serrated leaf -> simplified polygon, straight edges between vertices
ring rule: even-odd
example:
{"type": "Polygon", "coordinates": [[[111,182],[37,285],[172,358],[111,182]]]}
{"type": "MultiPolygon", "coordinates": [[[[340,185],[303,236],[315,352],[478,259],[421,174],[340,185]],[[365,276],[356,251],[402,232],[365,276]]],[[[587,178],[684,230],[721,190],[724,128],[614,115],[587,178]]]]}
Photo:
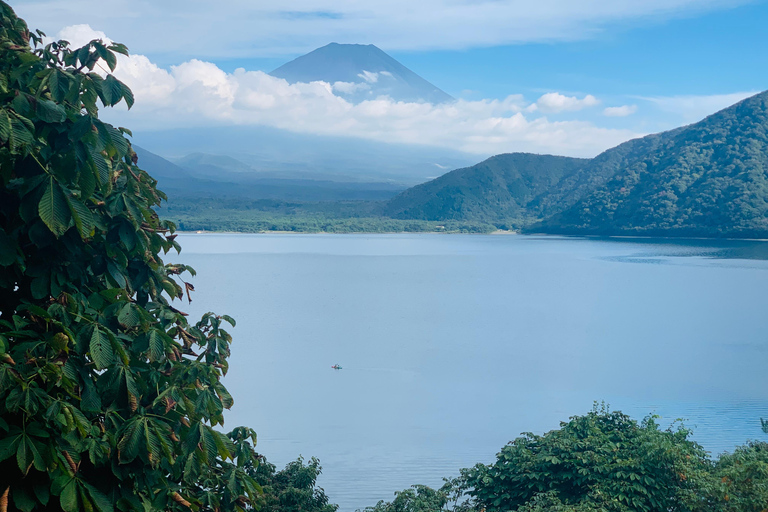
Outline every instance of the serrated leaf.
{"type": "Polygon", "coordinates": [[[112,75],[107,75],[102,84],[103,99],[107,101],[106,105],[111,106],[117,104],[122,97],[122,83],[112,75]]]}
{"type": "Polygon", "coordinates": [[[105,185],[109,182],[111,175],[111,164],[105,157],[95,150],[90,151],[91,160],[96,170],[96,174],[101,185],[105,185]]]}
{"type": "Polygon", "coordinates": [[[58,183],[53,177],[49,177],[49,182],[38,206],[38,212],[40,217],[49,229],[58,237],[64,234],[69,227],[71,218],[69,207],[63,191],[58,183]]]}
{"type": "Polygon", "coordinates": [[[110,259],[107,263],[107,269],[109,274],[114,280],[118,287],[123,288],[127,287],[127,282],[125,276],[119,267],[110,259]]]}
{"type": "Polygon", "coordinates": [[[82,239],[90,238],[93,235],[95,226],[95,221],[92,213],[87,206],[72,196],[66,196],[67,202],[69,206],[72,217],[77,228],[80,233],[82,239]]]}
{"type": "Polygon", "coordinates": [[[0,143],[4,143],[7,142],[11,135],[11,122],[8,114],[5,109],[0,109],[0,143]]]}
{"type": "Polygon", "coordinates": [[[28,125],[22,119],[26,120],[26,118],[21,118],[18,116],[14,116],[11,120],[11,133],[10,138],[12,152],[18,151],[18,149],[33,144],[34,140],[34,137],[32,132],[28,125]]]}
{"type": "Polygon", "coordinates": [[[165,353],[165,344],[163,336],[156,330],[152,330],[149,335],[148,339],[149,349],[148,354],[148,358],[152,361],[159,361],[164,357],[165,353]]]}
{"type": "MultiPolygon", "coordinates": [[[[122,82],[122,95],[129,110],[133,106],[134,102],[134,96],[131,89],[126,85],[122,82]]],[[[128,134],[132,135],[129,131],[128,134]]]]}
{"type": "Polygon", "coordinates": [[[63,487],[60,496],[60,500],[61,508],[66,512],[78,512],[78,497],[76,480],[72,479],[63,487]]]}
{"type": "Polygon", "coordinates": [[[120,131],[110,125],[105,125],[109,134],[111,141],[113,145],[117,150],[121,159],[128,151],[129,147],[128,141],[120,131]]]}
{"type": "Polygon", "coordinates": [[[109,366],[114,360],[114,351],[111,342],[106,335],[97,326],[93,331],[89,346],[89,351],[97,369],[101,370],[109,366]]]}
{"type": "Polygon", "coordinates": [[[36,115],[43,121],[51,123],[59,123],[66,120],[66,112],[64,108],[52,101],[40,99],[37,102],[36,115]]]}
{"type": "Polygon", "coordinates": [[[121,310],[118,316],[118,322],[125,327],[128,328],[136,327],[140,322],[141,318],[138,311],[135,306],[131,303],[127,303],[121,310]]]}
{"type": "Polygon", "coordinates": [[[93,42],[93,45],[100,58],[106,62],[110,69],[110,71],[114,71],[117,64],[116,56],[110,51],[102,44],[98,42],[93,42]]]}
{"type": "Polygon", "coordinates": [[[101,398],[96,389],[93,383],[89,378],[85,382],[81,403],[82,409],[87,412],[98,412],[101,410],[102,406],[101,398]]]}

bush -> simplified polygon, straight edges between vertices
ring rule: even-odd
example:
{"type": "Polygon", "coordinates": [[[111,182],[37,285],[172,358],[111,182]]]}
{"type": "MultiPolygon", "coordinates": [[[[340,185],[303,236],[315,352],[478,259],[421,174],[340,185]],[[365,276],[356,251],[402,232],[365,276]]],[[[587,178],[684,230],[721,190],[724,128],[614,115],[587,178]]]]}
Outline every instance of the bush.
{"type": "Polygon", "coordinates": [[[531,510],[607,510],[662,511],[687,510],[699,506],[700,497],[694,492],[700,482],[708,477],[711,465],[703,449],[689,439],[690,432],[682,427],[675,430],[660,430],[651,417],[640,424],[619,412],[610,412],[603,406],[583,416],[574,417],[560,428],[540,436],[528,433],[506,445],[498,455],[495,465],[477,465],[468,477],[469,492],[487,511],[531,510]]]}

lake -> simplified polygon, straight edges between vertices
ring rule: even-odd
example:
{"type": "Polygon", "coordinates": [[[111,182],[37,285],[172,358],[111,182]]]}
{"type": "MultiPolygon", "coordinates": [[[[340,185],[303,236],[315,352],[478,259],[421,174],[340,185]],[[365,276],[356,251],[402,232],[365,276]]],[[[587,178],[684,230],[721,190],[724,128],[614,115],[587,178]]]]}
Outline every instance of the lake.
{"type": "Polygon", "coordinates": [[[236,402],[226,417],[226,426],[249,425],[259,433],[258,451],[280,467],[298,457],[318,456],[324,469],[319,483],[343,512],[371,505],[412,484],[441,485],[441,477],[457,476],[459,468],[492,461],[502,446],[525,431],[541,433],[558,427],[559,422],[590,410],[594,401],[605,401],[639,420],[653,412],[665,427],[680,417],[695,430],[694,438],[715,455],[751,439],[768,439],[760,428],[760,416],[768,417],[768,242],[629,239],[590,239],[555,237],[416,234],[374,235],[293,235],[181,234],[182,255],[165,259],[191,264],[198,272],[192,304],[181,308],[196,316],[210,310],[237,318],[230,371],[225,381],[236,402]]]}

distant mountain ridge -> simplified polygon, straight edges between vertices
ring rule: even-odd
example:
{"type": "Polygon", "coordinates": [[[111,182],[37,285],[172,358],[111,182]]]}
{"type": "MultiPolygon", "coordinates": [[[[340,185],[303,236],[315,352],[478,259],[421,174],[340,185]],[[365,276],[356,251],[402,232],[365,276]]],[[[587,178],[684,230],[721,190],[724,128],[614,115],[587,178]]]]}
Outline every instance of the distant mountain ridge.
{"type": "Polygon", "coordinates": [[[388,215],[398,218],[475,221],[524,227],[529,231],[568,234],[733,237],[768,237],[768,92],[763,92],[708,117],[699,123],[629,141],[588,160],[570,159],[546,155],[514,154],[498,155],[471,167],[455,170],[429,182],[410,188],[389,201],[386,210],[388,215]]]}
{"type": "Polygon", "coordinates": [[[415,73],[374,45],[346,44],[331,43],[283,65],[271,72],[272,76],[285,79],[290,83],[320,81],[328,82],[334,86],[334,93],[354,102],[358,102],[383,96],[388,96],[397,101],[412,102],[444,103],[455,99],[415,73]]]}
{"type": "Polygon", "coordinates": [[[387,214],[395,218],[411,218],[423,220],[460,220],[523,225],[552,215],[561,211],[604,184],[620,169],[637,161],[676,132],[672,131],[631,140],[590,159],[523,153],[514,153],[497,155],[470,167],[455,170],[433,180],[410,188],[390,200],[386,209],[387,214]]]}
{"type": "Polygon", "coordinates": [[[697,123],[665,134],[663,142],[632,164],[622,167],[610,180],[563,211],[534,227],[538,230],[555,233],[617,234],[684,236],[714,236],[764,238],[768,236],[768,91],[750,97],[697,123]]]}

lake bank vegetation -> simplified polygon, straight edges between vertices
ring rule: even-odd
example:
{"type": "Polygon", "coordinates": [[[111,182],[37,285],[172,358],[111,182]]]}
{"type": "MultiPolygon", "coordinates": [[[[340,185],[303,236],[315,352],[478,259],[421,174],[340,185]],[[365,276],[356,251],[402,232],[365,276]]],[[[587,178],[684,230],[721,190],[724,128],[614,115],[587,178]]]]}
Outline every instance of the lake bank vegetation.
{"type": "Polygon", "coordinates": [[[508,512],[560,512],[763,511],[768,505],[768,442],[751,442],[715,459],[710,458],[702,447],[690,439],[692,431],[679,424],[662,430],[653,416],[638,422],[601,404],[585,415],[571,418],[557,429],[542,435],[526,433],[503,447],[494,463],[461,470],[459,478],[445,480],[445,484],[438,489],[417,485],[397,493],[394,500],[366,508],[362,512],[508,512]]]}

